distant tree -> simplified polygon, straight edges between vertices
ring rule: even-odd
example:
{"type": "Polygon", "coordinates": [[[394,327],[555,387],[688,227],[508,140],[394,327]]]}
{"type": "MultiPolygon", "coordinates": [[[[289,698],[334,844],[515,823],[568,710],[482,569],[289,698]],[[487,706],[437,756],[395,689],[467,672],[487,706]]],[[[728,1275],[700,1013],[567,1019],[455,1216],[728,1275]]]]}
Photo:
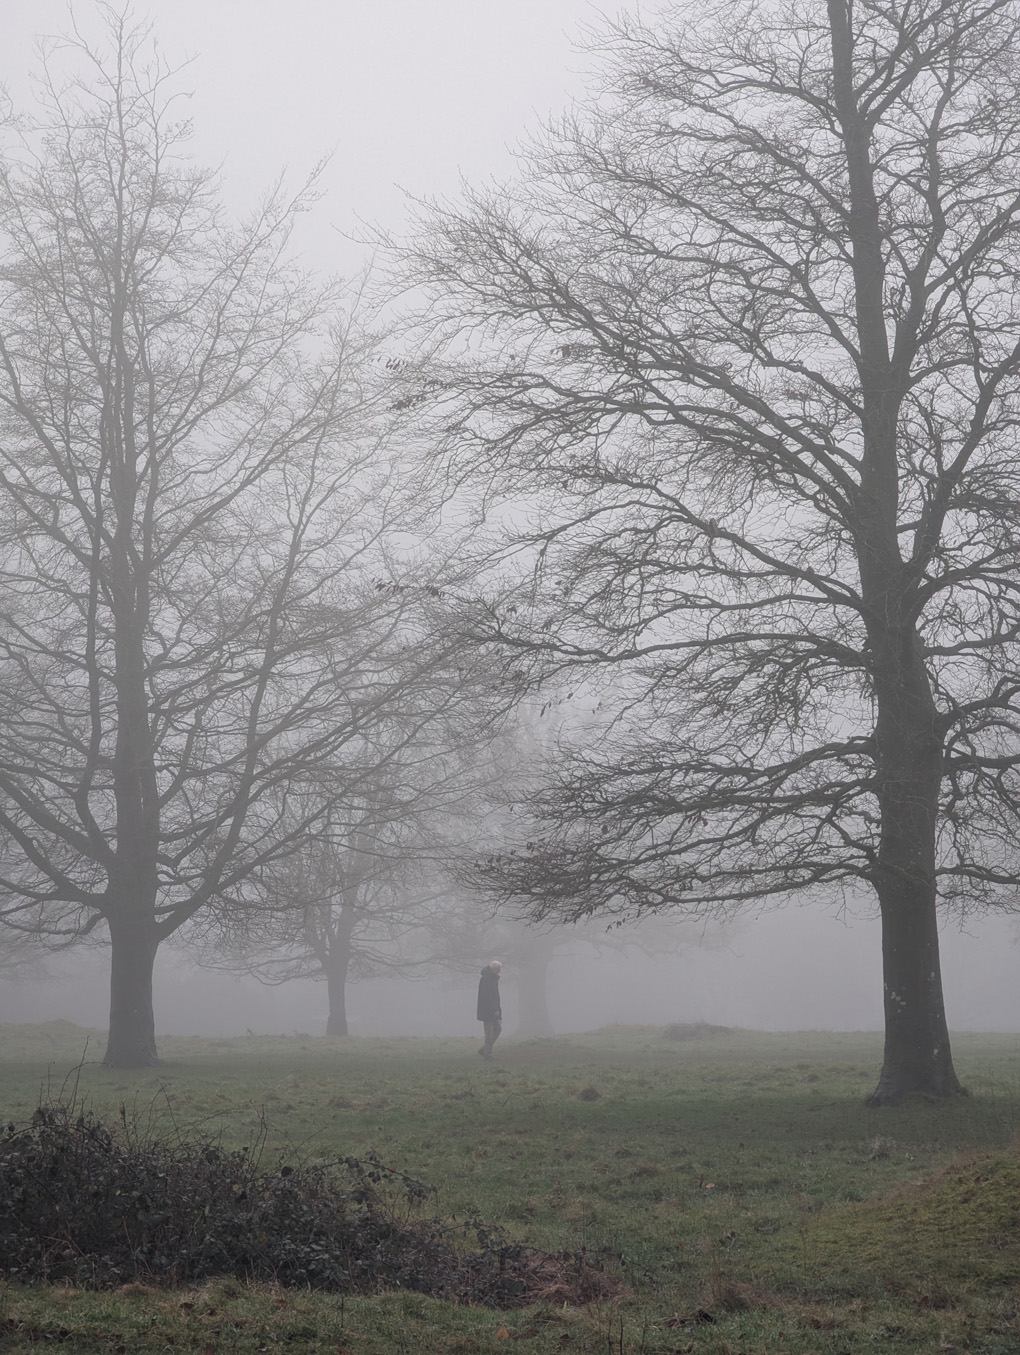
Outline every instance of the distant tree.
{"type": "Polygon", "coordinates": [[[289,230],[311,197],[273,192],[241,226],[224,219],[214,179],[185,157],[186,125],[172,120],[174,75],[125,15],[105,8],[107,50],[79,35],[50,56],[78,63],[68,82],[47,68],[40,118],[6,148],[0,180],[0,887],[5,925],[24,934],[60,940],[108,932],[112,959],[108,1065],[139,1066],[156,1061],[151,974],[158,946],[192,918],[242,895],[246,882],[292,851],[325,814],[326,801],[290,791],[342,757],[356,758],[408,681],[407,651],[419,647],[405,587],[389,582],[381,541],[395,519],[409,541],[419,521],[406,497],[399,501],[379,437],[378,402],[390,396],[365,376],[367,344],[343,313],[339,288],[311,281],[287,256],[289,230]]]}
{"type": "Polygon", "coordinates": [[[727,930],[714,924],[691,923],[675,917],[645,915],[636,920],[609,922],[598,916],[578,917],[565,924],[552,917],[532,922],[503,897],[503,880],[487,863],[515,850],[520,818],[529,819],[528,806],[560,764],[571,739],[597,740],[605,729],[604,712],[577,698],[575,691],[555,691],[550,687],[541,703],[521,698],[483,752],[490,765],[481,771],[474,808],[472,833],[459,843],[448,842],[445,865],[452,876],[442,904],[425,922],[417,953],[428,956],[426,968],[473,974],[492,958],[499,958],[506,966],[503,977],[517,988],[518,1022],[514,1034],[525,1039],[555,1034],[550,1005],[550,971],[554,964],[585,954],[615,953],[621,956],[638,951],[649,956],[675,956],[697,947],[716,945],[727,930]]]}
{"type": "Polygon", "coordinates": [[[674,910],[690,914],[798,892],[870,885],[882,914],[886,1042],[873,1105],[958,1093],[942,996],[936,904],[1014,906],[1020,751],[1020,464],[1015,453],[1020,402],[1020,11],[1012,0],[709,0],[610,25],[597,39],[609,73],[597,96],[532,148],[522,180],[426,218],[409,247],[408,282],[425,288],[437,429],[461,473],[472,467],[491,507],[502,493],[528,527],[536,574],[522,600],[499,608],[494,629],[509,649],[582,674],[621,715],[595,744],[575,746],[533,809],[517,853],[493,863],[505,896],[548,918],[674,910]]]}
{"type": "Polygon", "coordinates": [[[271,987],[301,980],[325,981],[328,1004],[326,1036],[346,1036],[349,1032],[347,997],[349,983],[400,970],[400,937],[418,922],[417,900],[402,891],[395,861],[379,852],[380,844],[369,812],[360,820],[355,817],[348,830],[328,825],[308,836],[301,849],[262,874],[258,891],[243,897],[238,908],[222,910],[204,922],[197,950],[204,964],[254,976],[271,987]]]}
{"type": "MultiPolygon", "coordinates": [[[[705,927],[681,919],[647,916],[633,923],[608,926],[595,917],[565,924],[549,920],[532,924],[503,910],[493,914],[489,897],[464,892],[457,898],[448,898],[446,912],[437,911],[429,924],[430,969],[475,975],[490,958],[499,958],[505,965],[502,979],[517,989],[518,1017],[514,1035],[526,1039],[554,1036],[552,970],[568,975],[567,984],[583,984],[577,961],[582,956],[581,966],[595,956],[614,954],[621,958],[620,974],[625,974],[624,959],[639,954],[658,959],[676,957],[701,947],[714,948],[730,933],[726,926],[705,927]]],[[[616,994],[606,994],[608,1012],[616,994]]]]}
{"type": "Polygon", "coordinates": [[[420,647],[413,657],[420,681],[405,680],[399,705],[387,711],[376,739],[361,746],[357,759],[325,770],[310,793],[330,810],[307,831],[294,853],[264,869],[234,905],[217,909],[194,930],[189,943],[205,964],[251,974],[271,985],[298,980],[325,981],[328,997],[327,1036],[348,1035],[347,994],[349,983],[387,975],[418,975],[429,965],[428,941],[439,919],[448,917],[457,891],[448,873],[452,860],[468,849],[487,763],[480,755],[505,704],[498,676],[474,655],[459,652],[455,639],[444,666],[423,667],[420,647]]]}
{"type": "Polygon", "coordinates": [[[509,976],[516,980],[518,995],[518,1019],[515,1035],[521,1038],[549,1037],[555,1033],[549,1001],[549,970],[556,954],[565,939],[561,927],[553,931],[546,927],[518,928],[516,936],[496,948],[500,955],[506,954],[509,976]]]}

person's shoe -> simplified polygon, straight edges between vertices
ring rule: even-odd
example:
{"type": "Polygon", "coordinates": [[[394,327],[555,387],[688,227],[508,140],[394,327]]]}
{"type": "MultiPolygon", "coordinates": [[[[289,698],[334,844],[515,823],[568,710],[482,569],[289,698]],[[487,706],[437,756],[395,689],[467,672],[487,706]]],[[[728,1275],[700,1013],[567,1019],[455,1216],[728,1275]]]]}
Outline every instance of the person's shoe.
{"type": "Polygon", "coordinates": [[[478,1054],[482,1057],[486,1059],[491,1059],[492,1055],[483,1048],[478,1049],[478,1054]]]}

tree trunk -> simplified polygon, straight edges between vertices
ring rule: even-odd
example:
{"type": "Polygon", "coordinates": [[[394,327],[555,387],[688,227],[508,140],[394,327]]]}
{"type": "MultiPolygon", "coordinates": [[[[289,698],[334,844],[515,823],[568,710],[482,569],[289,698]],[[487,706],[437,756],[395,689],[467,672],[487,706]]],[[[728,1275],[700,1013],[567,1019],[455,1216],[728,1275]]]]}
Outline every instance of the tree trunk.
{"type": "Polygon", "coordinates": [[[879,1082],[868,1103],[872,1107],[896,1105],[911,1095],[942,1098],[964,1093],[953,1066],[943,999],[935,901],[912,897],[903,889],[898,898],[882,900],[882,936],[885,1024],[884,1058],[879,1082]]]}
{"type": "Polygon", "coordinates": [[[868,1103],[873,1106],[896,1105],[911,1094],[943,1098],[963,1092],[953,1067],[943,999],[937,919],[936,835],[943,746],[919,638],[912,627],[889,628],[876,648],[878,716],[875,730],[877,787],[881,819],[881,836],[874,882],[881,903],[885,1029],[884,1061],[878,1085],[868,1103]]]}
{"type": "Polygon", "coordinates": [[[548,1005],[547,975],[551,957],[551,950],[545,945],[527,945],[522,947],[516,957],[519,1017],[515,1035],[519,1038],[535,1038],[552,1036],[554,1032],[548,1005]]]}
{"type": "Polygon", "coordinates": [[[149,1067],[159,1063],[154,1030],[153,999],[153,969],[158,943],[152,918],[120,917],[115,915],[110,918],[111,948],[111,999],[108,1043],[103,1062],[106,1066],[121,1068],[149,1067]]]}
{"type": "Polygon", "coordinates": [[[346,986],[352,953],[352,939],[356,914],[355,908],[341,901],[337,918],[328,938],[328,951],[323,962],[323,969],[326,977],[329,1007],[326,1030],[326,1036],[345,1036],[349,1034],[346,1006],[346,986]]]}
{"type": "Polygon", "coordinates": [[[880,820],[878,856],[871,872],[882,915],[885,1024],[885,1055],[879,1083],[868,1104],[893,1106],[912,1094],[947,1097],[961,1091],[953,1069],[943,1002],[937,931],[935,852],[943,743],[922,641],[917,629],[919,572],[900,550],[899,425],[903,400],[910,385],[909,359],[920,339],[916,320],[912,336],[901,330],[891,352],[885,291],[885,237],[871,156],[873,129],[855,87],[853,8],[849,0],[827,0],[832,46],[833,95],[845,148],[863,419],[864,449],[853,523],[877,712],[874,734],[875,784],[880,820]]]}
{"type": "Polygon", "coordinates": [[[326,1029],[326,1036],[347,1036],[349,1033],[346,1009],[346,989],[347,963],[335,966],[329,966],[326,970],[327,989],[329,1006],[326,1029]]]}

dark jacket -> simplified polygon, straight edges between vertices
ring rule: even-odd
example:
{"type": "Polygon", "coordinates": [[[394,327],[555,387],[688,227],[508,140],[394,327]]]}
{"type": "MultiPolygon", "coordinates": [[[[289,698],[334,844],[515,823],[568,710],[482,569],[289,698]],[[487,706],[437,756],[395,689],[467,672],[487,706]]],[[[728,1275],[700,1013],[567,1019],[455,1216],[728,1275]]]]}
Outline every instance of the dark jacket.
{"type": "Polygon", "coordinates": [[[501,1019],[501,1012],[499,992],[499,975],[487,965],[482,970],[478,988],[477,1019],[484,1022],[496,1021],[501,1019]]]}

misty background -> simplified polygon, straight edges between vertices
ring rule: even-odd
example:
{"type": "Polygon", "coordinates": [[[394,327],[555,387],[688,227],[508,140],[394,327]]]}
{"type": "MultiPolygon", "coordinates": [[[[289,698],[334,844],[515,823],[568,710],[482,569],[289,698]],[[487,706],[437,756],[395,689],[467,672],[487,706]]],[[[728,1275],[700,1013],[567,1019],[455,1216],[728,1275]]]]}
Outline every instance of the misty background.
{"type": "MultiPolygon", "coordinates": [[[[880,1030],[883,1023],[878,919],[840,919],[816,907],[791,907],[736,923],[726,941],[655,959],[637,955],[596,954],[582,943],[553,959],[549,974],[549,1007],[555,1031],[563,1034],[614,1024],[702,1022],[767,1030],[880,1030]]],[[[158,1034],[323,1034],[326,1016],[325,984],[302,980],[270,988],[249,977],[234,978],[203,970],[166,947],[156,961],[155,1021],[158,1034]]],[[[942,928],[943,973],[952,1029],[1020,1032],[1020,994],[1016,919],[988,917],[942,928]]],[[[384,979],[349,985],[348,1009],[351,1035],[475,1035],[474,1006],[476,978],[439,975],[422,980],[384,979]]],[[[0,981],[0,1023],[64,1020],[105,1029],[109,1008],[106,951],[79,951],[45,958],[49,976],[0,981]]],[[[512,1035],[518,1018],[516,975],[508,966],[501,977],[506,1035],[512,1035]]]]}
{"type": "MultiPolygon", "coordinates": [[[[591,59],[575,49],[580,27],[598,20],[600,8],[583,0],[518,0],[512,6],[456,0],[294,0],[285,7],[267,0],[139,0],[132,13],[149,18],[160,48],[173,66],[187,65],[179,85],[191,91],[185,111],[194,124],[195,162],[223,168],[225,205],[242,211],[283,171],[296,186],[325,154],[332,157],[322,181],[326,199],[301,221],[294,244],[313,268],[344,274],[356,273],[368,260],[363,222],[399,232],[407,217],[407,197],[456,197],[462,182],[506,177],[512,166],[512,148],[584,90],[591,59]]],[[[4,53],[0,83],[23,105],[36,59],[37,36],[67,32],[72,11],[86,29],[95,29],[95,7],[58,0],[9,0],[4,6],[4,53]]],[[[608,13],[641,5],[607,6],[608,13]]]]}
{"type": "MultiPolygon", "coordinates": [[[[463,180],[501,179],[512,169],[512,148],[583,89],[590,59],[574,45],[581,24],[596,21],[601,9],[578,0],[517,0],[512,6],[462,0],[294,0],[288,5],[220,0],[164,0],[135,8],[150,17],[164,53],[194,57],[181,83],[193,90],[187,111],[195,124],[194,158],[222,167],[227,208],[240,211],[284,170],[297,183],[326,152],[333,155],[323,180],[326,199],[300,222],[294,245],[311,268],[350,275],[369,264],[362,221],[399,234],[405,222],[407,197],[454,198],[463,180]]],[[[764,1029],[880,1029],[883,1022],[878,918],[793,905],[736,922],[722,941],[659,958],[596,953],[583,942],[555,957],[550,970],[548,1006],[557,1033],[613,1024],[699,1021],[764,1029]]],[[[326,1012],[325,985],[302,980],[275,987],[207,971],[165,946],[156,964],[156,1030],[161,1034],[323,1033],[326,1012]]],[[[943,924],[942,957],[948,1019],[955,1030],[1020,1031],[1017,920],[990,916],[943,924]]],[[[474,976],[436,975],[415,981],[385,978],[350,985],[350,1031],[364,1035],[474,1035],[474,976]]],[[[43,958],[43,972],[0,978],[0,1023],[64,1019],[88,1026],[106,1026],[109,1004],[106,949],[81,949],[43,958]]],[[[37,35],[67,29],[69,7],[60,0],[7,0],[2,78],[17,103],[24,100],[37,35]]],[[[512,1036],[517,1016],[515,973],[508,965],[502,983],[507,1033],[512,1036]]],[[[92,6],[79,5],[82,21],[92,23],[92,6]]]]}

